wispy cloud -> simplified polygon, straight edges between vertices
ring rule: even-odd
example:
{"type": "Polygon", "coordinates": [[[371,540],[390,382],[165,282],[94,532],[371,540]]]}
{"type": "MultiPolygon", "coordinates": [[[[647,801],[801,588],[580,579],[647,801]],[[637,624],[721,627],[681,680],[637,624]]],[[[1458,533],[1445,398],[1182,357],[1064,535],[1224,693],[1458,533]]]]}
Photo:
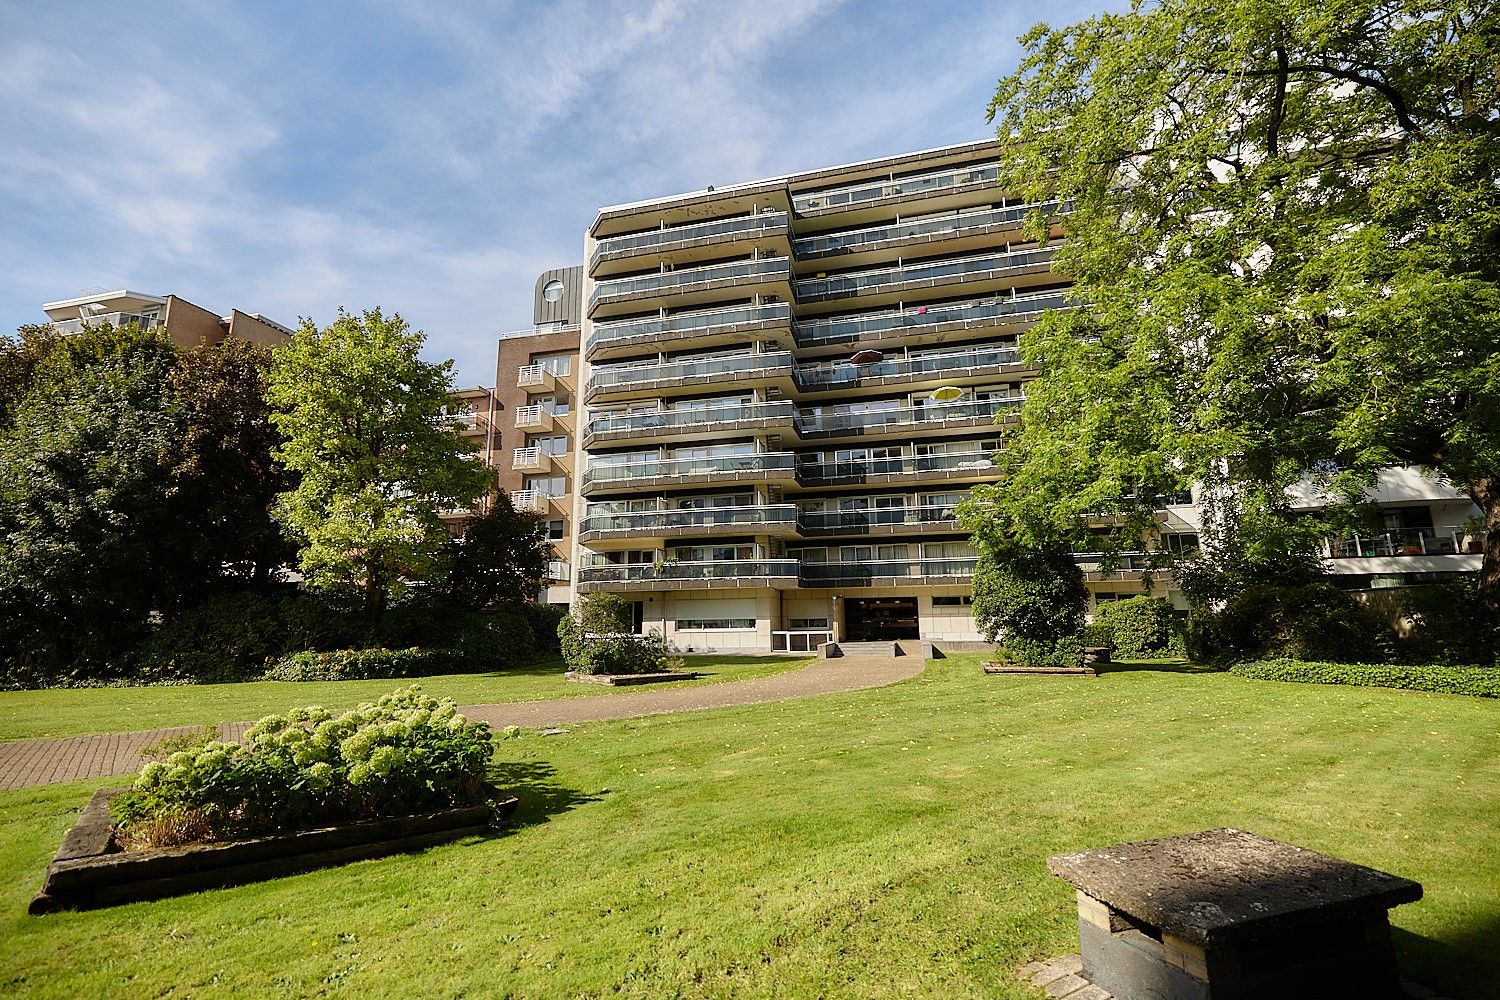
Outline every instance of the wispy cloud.
{"type": "MultiPolygon", "coordinates": [[[[529,324],[531,283],[539,271],[579,260],[583,229],[601,205],[977,137],[992,82],[1015,63],[1014,37],[1042,13],[1015,6],[784,2],[588,2],[463,4],[394,0],[377,7],[316,4],[274,15],[250,4],[159,5],[146,25],[107,0],[57,7],[23,3],[0,16],[0,115],[13,139],[0,150],[0,326],[38,319],[38,303],[96,285],[177,292],[213,308],[250,308],[291,321],[300,314],[326,320],[339,305],[397,308],[430,333],[430,356],[457,358],[462,382],[491,380],[495,333],[529,324]]],[[[1075,14],[1053,2],[1044,11],[1053,20],[1075,14]]]]}

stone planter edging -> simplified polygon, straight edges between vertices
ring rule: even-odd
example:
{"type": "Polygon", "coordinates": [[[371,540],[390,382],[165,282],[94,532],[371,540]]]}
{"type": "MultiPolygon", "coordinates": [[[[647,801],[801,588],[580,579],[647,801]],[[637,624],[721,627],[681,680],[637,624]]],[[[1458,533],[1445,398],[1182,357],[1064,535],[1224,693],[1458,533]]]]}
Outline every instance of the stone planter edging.
{"type": "Polygon", "coordinates": [[[263,880],[301,871],[412,850],[490,830],[492,818],[509,819],[520,801],[513,796],[500,796],[493,803],[397,817],[337,824],[298,832],[242,840],[165,849],[125,852],[114,849],[109,803],[122,789],[96,791],[49,865],[41,889],[29,906],[29,913],[40,914],[68,908],[83,909],[158,898],[263,880]]]}
{"type": "Polygon", "coordinates": [[[685,680],[697,679],[703,675],[695,672],[661,672],[641,674],[614,675],[606,674],[586,674],[575,671],[569,671],[564,674],[566,680],[612,686],[627,686],[685,680]]]}

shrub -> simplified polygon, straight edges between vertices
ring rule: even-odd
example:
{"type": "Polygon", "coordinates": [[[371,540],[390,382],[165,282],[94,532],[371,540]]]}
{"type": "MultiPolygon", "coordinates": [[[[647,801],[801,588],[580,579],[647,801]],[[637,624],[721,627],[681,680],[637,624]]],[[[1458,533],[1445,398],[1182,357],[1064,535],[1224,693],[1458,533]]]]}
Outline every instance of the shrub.
{"type": "Polygon", "coordinates": [[[1393,606],[1391,618],[1404,617],[1410,621],[1410,629],[1396,640],[1396,658],[1408,663],[1467,664],[1500,664],[1500,625],[1480,598],[1474,581],[1469,577],[1445,582],[1376,592],[1376,602],[1393,606]]]}
{"type": "Polygon", "coordinates": [[[196,839],[220,839],[264,835],[344,820],[394,816],[482,802],[486,794],[485,775],[493,748],[489,725],[468,722],[449,701],[427,697],[414,685],[337,716],[315,705],[262,719],[246,733],[244,745],[214,741],[145,765],[131,789],[115,799],[112,808],[125,842],[138,846],[157,846],[152,837],[180,838],[185,828],[196,839]]]}
{"type": "Polygon", "coordinates": [[[1180,655],[1183,649],[1180,626],[1169,600],[1141,595],[1123,600],[1103,603],[1095,611],[1095,622],[1108,627],[1113,637],[1116,655],[1127,658],[1138,658],[1180,655]]]}
{"type": "Polygon", "coordinates": [[[1043,550],[1016,548],[999,553],[986,549],[977,563],[973,584],[974,613],[977,626],[990,642],[1001,640],[1008,652],[1022,662],[1034,666],[1078,666],[1082,657],[1082,632],[1087,594],[1079,568],[1066,547],[1043,550]]]}
{"type": "Polygon", "coordinates": [[[278,658],[265,673],[265,679],[279,681],[326,681],[403,678],[434,674],[459,672],[457,667],[462,662],[454,651],[411,648],[394,650],[376,647],[368,649],[349,649],[329,651],[302,651],[278,658]]]}
{"type": "Polygon", "coordinates": [[[557,627],[561,655],[569,669],[586,674],[638,674],[663,671],[668,651],[665,641],[658,635],[635,635],[621,630],[629,625],[623,602],[616,595],[593,594],[580,599],[577,613],[564,616],[557,627]]]}
{"type": "Polygon", "coordinates": [[[1287,658],[1276,658],[1237,664],[1229,671],[1235,675],[1260,680],[1381,687],[1492,698],[1500,697],[1500,668],[1435,665],[1420,666],[1359,663],[1310,662],[1287,658]]]}
{"type": "Polygon", "coordinates": [[[1253,586],[1228,601],[1221,611],[1197,609],[1189,616],[1186,633],[1188,655],[1201,662],[1219,662],[1271,657],[1348,662],[1384,660],[1390,655],[1390,632],[1378,614],[1350,595],[1323,582],[1299,587],[1253,586]]]}
{"type": "Polygon", "coordinates": [[[1116,649],[1113,629],[1109,624],[1096,622],[1087,624],[1083,627],[1081,640],[1084,648],[1107,648],[1112,652],[1116,649]]]}
{"type": "Polygon", "coordinates": [[[558,627],[568,612],[566,607],[547,605],[534,602],[529,602],[521,607],[528,622],[538,654],[560,654],[558,627]]]}

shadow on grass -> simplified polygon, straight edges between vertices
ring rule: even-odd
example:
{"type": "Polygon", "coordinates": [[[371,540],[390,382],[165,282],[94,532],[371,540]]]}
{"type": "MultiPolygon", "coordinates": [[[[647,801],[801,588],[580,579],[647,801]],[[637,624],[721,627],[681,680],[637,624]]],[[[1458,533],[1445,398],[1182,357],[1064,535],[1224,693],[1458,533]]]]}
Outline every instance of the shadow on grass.
{"type": "Polygon", "coordinates": [[[1402,977],[1457,1000],[1496,996],[1495,983],[1500,980],[1500,956],[1494,944],[1500,938],[1500,915],[1490,914],[1476,924],[1457,928],[1452,937],[1441,940],[1417,934],[1397,926],[1390,928],[1402,977]]]}
{"type": "Polygon", "coordinates": [[[1113,673],[1138,672],[1161,672],[1183,674],[1206,674],[1223,672],[1223,668],[1210,665],[1198,664],[1178,659],[1146,659],[1142,660],[1116,660],[1109,663],[1094,664],[1096,671],[1101,675],[1113,673]]]}
{"type": "Polygon", "coordinates": [[[687,668],[706,678],[715,676],[723,671],[710,669],[716,667],[751,666],[775,667],[808,662],[811,658],[811,654],[799,655],[749,655],[729,656],[713,654],[679,654],[686,663],[687,668]]]}
{"type": "Polygon", "coordinates": [[[600,800],[599,796],[564,787],[556,781],[556,769],[550,764],[539,761],[508,761],[492,764],[490,771],[490,781],[500,791],[515,795],[520,800],[511,825],[516,828],[549,822],[552,816],[565,813],[579,806],[600,800]]]}

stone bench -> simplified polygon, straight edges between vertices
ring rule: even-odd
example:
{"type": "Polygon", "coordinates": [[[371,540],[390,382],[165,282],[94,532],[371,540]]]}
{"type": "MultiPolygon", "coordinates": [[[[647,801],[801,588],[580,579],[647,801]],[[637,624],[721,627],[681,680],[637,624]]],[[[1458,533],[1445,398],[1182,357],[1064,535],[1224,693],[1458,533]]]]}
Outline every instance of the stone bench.
{"type": "Polygon", "coordinates": [[[1242,831],[1222,829],[1051,857],[1047,869],[1077,887],[1083,978],[1119,1000],[1307,1000],[1339,997],[1404,999],[1391,942],[1387,910],[1421,898],[1423,888],[1416,882],[1242,831]]]}

